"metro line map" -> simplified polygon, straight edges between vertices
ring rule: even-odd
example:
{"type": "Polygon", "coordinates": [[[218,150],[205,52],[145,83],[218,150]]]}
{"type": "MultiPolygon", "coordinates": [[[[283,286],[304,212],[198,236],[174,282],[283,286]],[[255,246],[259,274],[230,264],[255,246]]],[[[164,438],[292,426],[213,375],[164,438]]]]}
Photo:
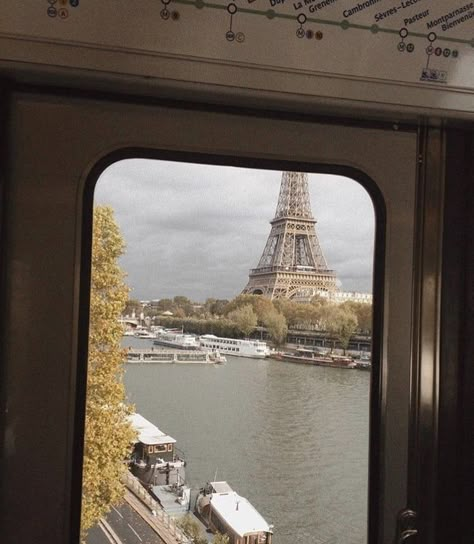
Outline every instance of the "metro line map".
{"type": "Polygon", "coordinates": [[[62,43],[84,49],[84,55],[92,47],[105,51],[184,59],[254,68],[259,67],[276,72],[294,73],[351,79],[355,81],[392,82],[401,85],[474,92],[474,0],[331,0],[143,0],[139,2],[114,2],[112,9],[110,3],[91,0],[25,0],[21,8],[16,4],[8,8],[0,7],[0,36],[12,37],[10,28],[20,28],[18,37],[33,36],[36,41],[62,43]]]}

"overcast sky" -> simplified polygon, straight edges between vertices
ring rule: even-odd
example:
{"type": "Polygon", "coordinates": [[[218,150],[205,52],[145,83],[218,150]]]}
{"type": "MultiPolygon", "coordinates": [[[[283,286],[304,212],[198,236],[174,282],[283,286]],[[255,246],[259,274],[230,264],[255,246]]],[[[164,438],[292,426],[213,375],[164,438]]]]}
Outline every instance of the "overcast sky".
{"type": "MultiPolygon", "coordinates": [[[[104,171],[96,186],[95,203],[112,205],[127,247],[120,264],[126,272],[128,285],[132,289],[130,297],[142,300],[165,298],[182,295],[201,302],[209,297],[230,299],[239,294],[247,282],[249,269],[257,266],[271,228],[269,221],[275,216],[282,172],[138,159],[116,162],[104,171]]],[[[329,268],[335,270],[343,290],[371,292],[374,236],[374,214],[371,200],[363,188],[350,179],[338,176],[309,174],[309,186],[313,214],[317,221],[316,230],[329,268]]]]}

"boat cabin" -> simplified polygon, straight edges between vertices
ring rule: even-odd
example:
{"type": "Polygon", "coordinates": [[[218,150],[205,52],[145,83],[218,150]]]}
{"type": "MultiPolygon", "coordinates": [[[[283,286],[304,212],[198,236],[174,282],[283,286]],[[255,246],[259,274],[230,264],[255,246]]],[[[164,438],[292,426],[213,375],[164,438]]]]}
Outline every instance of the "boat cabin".
{"type": "Polygon", "coordinates": [[[226,481],[208,483],[198,496],[197,505],[198,513],[211,531],[229,535],[229,544],[272,544],[272,528],[247,499],[237,494],[226,481]]]}
{"type": "Polygon", "coordinates": [[[184,473],[185,461],[179,458],[176,449],[176,440],[160,430],[154,425],[139,414],[134,414],[130,416],[130,420],[133,427],[137,432],[137,439],[131,457],[131,472],[141,481],[146,485],[163,485],[176,484],[181,485],[185,479],[184,473]]]}
{"type": "Polygon", "coordinates": [[[138,433],[137,439],[132,456],[136,459],[142,460],[149,464],[155,464],[159,459],[166,462],[173,462],[175,459],[175,446],[176,440],[162,432],[154,425],[139,414],[133,414],[130,418],[133,427],[138,433]]]}

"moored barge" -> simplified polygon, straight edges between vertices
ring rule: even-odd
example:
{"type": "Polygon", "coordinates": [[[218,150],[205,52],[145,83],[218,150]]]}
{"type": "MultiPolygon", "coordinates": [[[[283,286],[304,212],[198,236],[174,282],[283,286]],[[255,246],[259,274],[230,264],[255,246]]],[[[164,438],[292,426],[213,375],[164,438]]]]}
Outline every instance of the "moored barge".
{"type": "Polygon", "coordinates": [[[137,441],[134,445],[130,460],[130,471],[159,503],[168,515],[181,515],[189,511],[190,501],[190,490],[185,481],[185,471],[186,463],[183,455],[178,452],[175,439],[163,432],[145,418],[139,414],[131,414],[130,419],[133,428],[137,431],[137,441]]]}
{"type": "Polygon", "coordinates": [[[352,369],[357,368],[357,365],[351,357],[332,355],[322,355],[307,349],[299,349],[294,352],[277,352],[271,355],[271,357],[279,360],[296,363],[330,367],[352,369]]]}
{"type": "Polygon", "coordinates": [[[239,495],[224,481],[208,483],[200,492],[196,500],[196,513],[211,532],[225,534],[229,537],[229,544],[272,544],[273,526],[268,524],[261,515],[247,499],[239,495]]]}
{"type": "Polygon", "coordinates": [[[169,364],[173,363],[190,364],[196,363],[209,364],[222,364],[226,362],[226,358],[217,351],[189,350],[159,349],[143,349],[129,348],[126,353],[126,363],[158,363],[169,364]]]}

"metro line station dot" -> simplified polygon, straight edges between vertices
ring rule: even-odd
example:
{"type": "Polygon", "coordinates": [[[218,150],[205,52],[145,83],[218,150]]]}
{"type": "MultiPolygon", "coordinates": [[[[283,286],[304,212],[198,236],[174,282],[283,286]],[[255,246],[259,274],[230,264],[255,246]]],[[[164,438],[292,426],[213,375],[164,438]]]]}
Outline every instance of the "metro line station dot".
{"type": "Polygon", "coordinates": [[[274,18],[276,14],[275,15],[275,11],[270,9],[266,12],[266,16],[268,19],[272,19],[274,18]]]}
{"type": "Polygon", "coordinates": [[[371,26],[371,31],[373,34],[377,34],[379,31],[379,26],[375,24],[371,26]]]}
{"type": "Polygon", "coordinates": [[[232,3],[230,3],[227,7],[228,12],[232,15],[236,13],[237,12],[237,8],[236,4],[232,3]]]}

